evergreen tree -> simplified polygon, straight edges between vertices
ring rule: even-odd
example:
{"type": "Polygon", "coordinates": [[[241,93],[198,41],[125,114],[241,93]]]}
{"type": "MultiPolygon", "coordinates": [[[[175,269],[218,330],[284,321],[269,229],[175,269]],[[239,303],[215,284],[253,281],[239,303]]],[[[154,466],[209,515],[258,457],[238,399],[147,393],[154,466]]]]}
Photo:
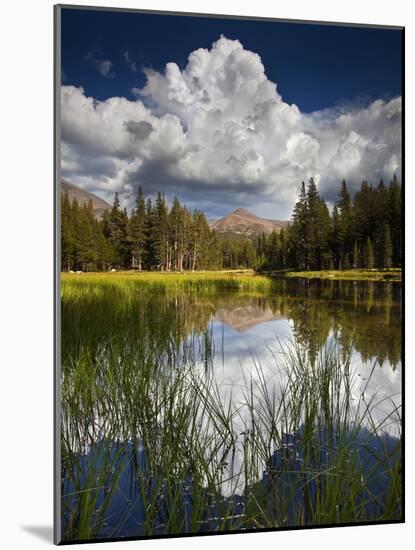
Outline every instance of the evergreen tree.
{"type": "Polygon", "coordinates": [[[138,191],[137,197],[135,202],[135,206],[131,214],[128,226],[128,239],[130,243],[132,256],[131,261],[132,267],[137,267],[140,271],[143,267],[146,242],[146,212],[144,199],[141,186],[138,191]]]}
{"type": "Polygon", "coordinates": [[[387,268],[392,267],[393,255],[393,248],[391,236],[391,232],[389,224],[384,225],[384,233],[382,243],[382,267],[387,268]]]}
{"type": "Polygon", "coordinates": [[[168,265],[168,270],[172,266],[175,270],[182,271],[184,263],[185,256],[187,249],[187,241],[190,222],[188,213],[185,208],[182,207],[177,197],[174,197],[173,204],[170,212],[168,221],[169,225],[170,251],[168,265]]]}
{"type": "Polygon", "coordinates": [[[329,237],[333,263],[335,269],[341,269],[342,264],[343,246],[343,240],[344,242],[339,212],[338,211],[337,205],[334,205],[331,223],[330,236],[329,237]]]}
{"type": "Polygon", "coordinates": [[[267,259],[266,265],[270,269],[280,269],[280,241],[278,233],[274,230],[270,235],[267,241],[266,255],[267,259]]]}
{"type": "Polygon", "coordinates": [[[169,269],[169,235],[168,212],[165,198],[166,197],[159,192],[156,199],[155,206],[155,224],[153,228],[154,234],[154,251],[156,264],[161,271],[165,271],[169,269]]]}
{"type": "Polygon", "coordinates": [[[288,250],[287,248],[288,244],[287,235],[287,231],[283,228],[282,227],[279,233],[279,246],[278,265],[278,269],[283,269],[287,266],[288,250]]]}
{"type": "Polygon", "coordinates": [[[320,199],[314,179],[310,178],[307,190],[306,231],[306,269],[315,269],[319,270],[327,266],[329,259],[329,251],[328,246],[330,226],[330,216],[325,202],[320,199]]]}
{"type": "Polygon", "coordinates": [[[105,236],[104,229],[104,220],[95,220],[95,238],[97,254],[97,269],[100,271],[106,271],[110,268],[112,261],[112,250],[110,244],[108,240],[105,236]]]}
{"type": "Polygon", "coordinates": [[[384,240],[386,233],[386,226],[388,222],[388,190],[382,179],[379,183],[374,192],[374,198],[372,206],[373,224],[372,243],[374,244],[375,256],[375,265],[381,267],[383,266],[385,260],[384,255],[385,244],[384,240]]]}
{"type": "Polygon", "coordinates": [[[298,200],[294,208],[291,223],[279,232],[275,231],[268,236],[262,234],[252,238],[229,234],[223,235],[211,230],[203,212],[196,210],[192,215],[176,196],[169,211],[165,196],[158,192],[154,205],[149,197],[146,202],[140,187],[130,216],[121,206],[116,192],[112,209],[104,212],[101,219],[96,218],[91,201],[81,207],[76,200],[70,201],[66,193],[61,196],[61,270],[107,270],[112,266],[122,268],[155,269],[163,271],[191,269],[236,268],[318,270],[330,268],[367,268],[400,266],[402,261],[402,206],[400,185],[395,175],[387,189],[382,180],[375,189],[364,181],[352,201],[345,180],[341,185],[339,197],[331,216],[325,202],[320,197],[313,177],[309,181],[307,187],[302,182],[298,200]]]}
{"type": "Polygon", "coordinates": [[[388,194],[388,221],[390,226],[393,251],[392,258],[392,262],[394,266],[402,266],[402,206],[401,187],[397,179],[396,175],[394,175],[389,187],[388,194]]]}
{"type": "Polygon", "coordinates": [[[318,227],[319,249],[319,256],[320,258],[319,269],[327,269],[333,267],[333,258],[330,246],[331,219],[329,210],[324,200],[320,199],[318,227]]]}
{"type": "Polygon", "coordinates": [[[75,231],[73,219],[73,207],[66,192],[62,195],[61,206],[61,270],[73,270],[75,253],[75,231]]]}
{"type": "Polygon", "coordinates": [[[145,225],[144,229],[146,246],[145,251],[144,258],[144,262],[145,268],[151,270],[156,267],[156,241],[155,234],[157,222],[157,218],[155,209],[153,206],[150,196],[147,200],[146,204],[145,225]]]}
{"type": "Polygon", "coordinates": [[[204,213],[196,209],[193,214],[190,235],[190,267],[192,271],[199,269],[205,269],[207,266],[207,259],[209,255],[209,247],[211,239],[209,226],[204,213]]]}
{"type": "Polygon", "coordinates": [[[370,237],[367,237],[365,255],[365,267],[368,269],[373,269],[374,265],[374,252],[372,243],[370,237]]]}
{"type": "Polygon", "coordinates": [[[121,210],[118,193],[115,193],[114,202],[107,221],[108,225],[108,236],[113,254],[112,260],[115,267],[128,267],[130,262],[130,257],[127,236],[127,222],[126,213],[121,210]]]}
{"type": "Polygon", "coordinates": [[[359,254],[357,241],[355,239],[354,243],[353,256],[353,269],[357,269],[360,265],[359,258],[359,254]]]}
{"type": "Polygon", "coordinates": [[[373,204],[374,200],[373,191],[366,181],[362,182],[360,191],[356,193],[353,202],[353,215],[355,240],[357,240],[359,248],[363,250],[366,246],[367,237],[373,240],[375,228],[374,227],[373,210],[374,212],[373,204]]]}
{"type": "Polygon", "coordinates": [[[354,237],[352,213],[352,205],[350,195],[348,191],[347,185],[344,179],[341,184],[339,195],[339,200],[337,203],[337,207],[339,215],[338,237],[340,248],[340,263],[343,269],[349,268],[352,263],[352,257],[354,237]]]}
{"type": "Polygon", "coordinates": [[[97,252],[94,226],[95,222],[92,205],[92,201],[89,201],[88,205],[84,205],[80,210],[79,223],[77,227],[78,231],[78,263],[83,271],[92,271],[96,269],[97,263],[97,252]]]}
{"type": "Polygon", "coordinates": [[[299,199],[294,208],[292,219],[292,224],[290,232],[290,245],[291,255],[290,262],[292,266],[299,270],[307,269],[307,199],[305,185],[303,181],[301,185],[299,199]]]}

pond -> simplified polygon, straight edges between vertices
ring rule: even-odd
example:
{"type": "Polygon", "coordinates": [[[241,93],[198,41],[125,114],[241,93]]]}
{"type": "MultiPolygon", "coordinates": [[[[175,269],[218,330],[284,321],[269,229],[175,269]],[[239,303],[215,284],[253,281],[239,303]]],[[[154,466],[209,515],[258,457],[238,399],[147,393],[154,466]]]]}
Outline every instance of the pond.
{"type": "Polygon", "coordinates": [[[62,282],[62,532],[65,540],[86,540],[98,537],[123,537],[372,521],[393,521],[401,518],[401,468],[400,464],[401,404],[401,287],[399,283],[342,281],[288,280],[238,288],[209,281],[200,285],[191,281],[166,285],[137,278],[95,281],[87,278],[62,282]]]}

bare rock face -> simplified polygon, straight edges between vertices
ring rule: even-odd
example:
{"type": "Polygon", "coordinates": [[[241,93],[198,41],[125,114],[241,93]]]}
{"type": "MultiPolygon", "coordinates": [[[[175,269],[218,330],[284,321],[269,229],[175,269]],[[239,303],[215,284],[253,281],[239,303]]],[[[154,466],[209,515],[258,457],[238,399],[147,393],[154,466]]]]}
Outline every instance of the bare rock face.
{"type": "Polygon", "coordinates": [[[95,216],[99,219],[103,216],[104,212],[111,209],[111,205],[96,195],[81,188],[67,181],[62,179],[61,182],[61,191],[62,195],[67,194],[69,199],[72,202],[75,198],[78,203],[81,206],[88,204],[89,201],[92,201],[92,205],[95,216]]]}
{"type": "Polygon", "coordinates": [[[233,233],[245,236],[252,236],[264,233],[269,234],[274,231],[278,232],[289,223],[286,221],[266,219],[259,217],[247,210],[242,208],[238,208],[227,216],[212,222],[211,227],[220,233],[233,233]]]}

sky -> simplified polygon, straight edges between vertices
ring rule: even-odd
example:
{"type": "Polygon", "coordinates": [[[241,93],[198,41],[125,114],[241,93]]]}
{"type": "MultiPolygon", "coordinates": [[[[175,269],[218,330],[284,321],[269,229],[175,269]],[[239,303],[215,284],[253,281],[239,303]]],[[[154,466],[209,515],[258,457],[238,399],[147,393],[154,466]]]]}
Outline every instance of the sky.
{"type": "Polygon", "coordinates": [[[401,175],[401,109],[402,55],[400,30],[327,25],[86,10],[63,8],[62,12],[61,109],[62,177],[112,202],[115,190],[119,193],[122,203],[130,209],[140,185],[145,195],[155,195],[160,189],[171,200],[175,194],[191,209],[203,209],[210,219],[220,217],[239,207],[244,207],[261,216],[279,219],[289,219],[302,181],[314,177],[322,196],[331,204],[335,201],[341,180],[345,178],[352,192],[358,189],[363,179],[375,184],[382,178],[388,182],[394,174],[401,175]]]}

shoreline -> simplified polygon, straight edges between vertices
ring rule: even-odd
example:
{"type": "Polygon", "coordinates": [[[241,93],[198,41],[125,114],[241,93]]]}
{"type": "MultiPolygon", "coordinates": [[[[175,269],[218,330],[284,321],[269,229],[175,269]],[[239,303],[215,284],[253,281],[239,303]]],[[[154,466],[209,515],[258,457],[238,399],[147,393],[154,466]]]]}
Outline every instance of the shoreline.
{"type": "Polygon", "coordinates": [[[187,271],[180,272],[176,271],[165,272],[161,271],[146,271],[126,270],[102,272],[61,272],[61,279],[68,279],[77,278],[80,276],[105,276],[117,278],[121,276],[134,277],[143,277],[156,278],[161,277],[188,276],[203,279],[217,276],[222,277],[264,277],[274,279],[308,279],[333,280],[397,282],[402,282],[402,268],[391,268],[389,269],[371,269],[330,270],[312,271],[292,271],[288,270],[256,272],[250,269],[225,270],[187,271]]]}
{"type": "Polygon", "coordinates": [[[384,282],[388,281],[397,282],[402,282],[402,268],[391,268],[389,269],[371,269],[373,270],[363,269],[335,270],[307,271],[277,271],[262,273],[274,278],[283,279],[309,279],[332,280],[366,281],[380,281],[384,282]]]}

